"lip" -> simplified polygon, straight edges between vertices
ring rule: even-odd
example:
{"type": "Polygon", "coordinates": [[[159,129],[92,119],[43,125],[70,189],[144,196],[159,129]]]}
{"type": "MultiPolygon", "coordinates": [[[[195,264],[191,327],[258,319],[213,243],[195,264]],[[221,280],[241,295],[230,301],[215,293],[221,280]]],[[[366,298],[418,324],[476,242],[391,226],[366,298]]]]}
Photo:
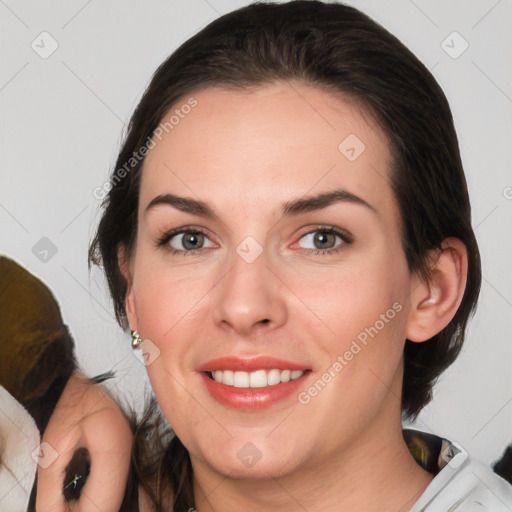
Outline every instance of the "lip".
{"type": "MultiPolygon", "coordinates": [[[[305,385],[305,382],[312,372],[307,371],[300,377],[292,381],[262,388],[238,388],[221,383],[211,379],[204,370],[199,373],[202,381],[210,395],[220,403],[228,407],[248,412],[261,410],[283,401],[298,393],[300,388],[305,385]]],[[[256,369],[265,369],[260,366],[256,369]]],[[[217,366],[216,369],[222,369],[217,366]]]]}
{"type": "Polygon", "coordinates": [[[252,358],[244,358],[233,356],[229,356],[213,359],[202,364],[197,369],[196,371],[205,372],[217,370],[223,370],[244,371],[249,372],[263,369],[268,370],[272,369],[291,370],[302,370],[306,371],[312,369],[305,365],[269,356],[260,355],[252,358]]]}

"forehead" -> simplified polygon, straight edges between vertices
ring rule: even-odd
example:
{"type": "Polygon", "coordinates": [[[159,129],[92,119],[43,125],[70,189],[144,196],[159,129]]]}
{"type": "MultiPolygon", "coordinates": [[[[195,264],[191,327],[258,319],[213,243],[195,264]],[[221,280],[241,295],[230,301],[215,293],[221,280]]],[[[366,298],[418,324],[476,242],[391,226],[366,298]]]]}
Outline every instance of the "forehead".
{"type": "Polygon", "coordinates": [[[347,97],[342,98],[315,87],[299,83],[279,83],[242,90],[229,90],[211,86],[179,100],[162,119],[158,137],[153,137],[155,144],[144,161],[140,201],[142,209],[158,194],[171,193],[189,197],[196,196],[212,205],[216,211],[239,208],[241,198],[247,205],[267,205],[273,211],[285,201],[303,195],[343,188],[364,199],[385,215],[396,215],[396,207],[388,178],[391,159],[387,138],[368,110],[359,103],[347,97]]]}

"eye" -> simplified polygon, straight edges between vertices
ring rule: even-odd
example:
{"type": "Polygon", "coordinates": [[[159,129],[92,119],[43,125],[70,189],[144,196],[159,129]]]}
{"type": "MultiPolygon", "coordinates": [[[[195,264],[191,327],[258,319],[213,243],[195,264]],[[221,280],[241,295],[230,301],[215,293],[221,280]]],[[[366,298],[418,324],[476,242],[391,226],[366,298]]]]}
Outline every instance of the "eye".
{"type": "Polygon", "coordinates": [[[331,254],[336,253],[344,247],[351,244],[353,240],[352,236],[343,230],[332,227],[319,226],[314,230],[303,235],[299,240],[305,240],[314,246],[311,248],[305,248],[307,253],[309,254],[313,253],[319,255],[331,254]],[[336,238],[340,239],[342,241],[336,245],[336,238]]]}
{"type": "MultiPolygon", "coordinates": [[[[173,254],[186,255],[195,254],[203,249],[204,247],[205,240],[209,240],[206,235],[202,230],[196,228],[192,229],[181,228],[164,234],[157,242],[157,247],[166,247],[164,248],[173,254]]],[[[215,244],[211,244],[209,247],[215,244]]]]}
{"type": "MultiPolygon", "coordinates": [[[[205,241],[209,241],[208,237],[202,229],[196,228],[180,228],[166,233],[159,238],[156,245],[163,248],[172,254],[181,255],[191,255],[196,254],[205,248],[215,246],[210,240],[210,245],[205,245],[205,241]]],[[[318,226],[317,228],[302,235],[300,240],[305,240],[314,246],[311,248],[304,248],[307,254],[323,255],[336,253],[346,246],[353,242],[353,238],[349,233],[344,230],[328,226],[318,226]],[[336,243],[337,238],[340,242],[336,243]]]]}

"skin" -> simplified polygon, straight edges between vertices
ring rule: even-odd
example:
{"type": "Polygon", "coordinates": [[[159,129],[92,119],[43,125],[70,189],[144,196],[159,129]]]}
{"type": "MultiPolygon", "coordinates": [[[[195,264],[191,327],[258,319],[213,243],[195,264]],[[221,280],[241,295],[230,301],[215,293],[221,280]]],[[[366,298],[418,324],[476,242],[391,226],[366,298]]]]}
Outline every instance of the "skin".
{"type": "Polygon", "coordinates": [[[65,481],[66,468],[77,449],[83,447],[89,450],[91,461],[91,470],[79,500],[72,504],[73,511],[78,512],[98,511],[107,512],[117,512],[123,500],[130,462],[130,452],[132,441],[132,434],[129,422],[117,403],[104,386],[93,383],[77,371],[68,381],[45,430],[42,441],[50,444],[59,456],[47,467],[38,467],[36,505],[37,512],[63,512],[70,509],[71,504],[66,504],[62,491],[64,486],[71,482],[65,481]]]}
{"type": "MultiPolygon", "coordinates": [[[[400,214],[389,183],[390,153],[386,137],[367,111],[353,102],[304,84],[279,83],[236,92],[211,87],[194,94],[198,105],[156,144],[145,159],[140,192],[136,246],[129,258],[121,247],[118,260],[128,283],[126,302],[129,323],[160,352],[146,369],[165,417],[190,452],[194,473],[194,487],[197,511],[258,510],[350,510],[357,511],[408,510],[434,477],[419,467],[408,451],[401,434],[401,391],[404,339],[423,343],[449,323],[460,303],[465,286],[467,259],[464,245],[457,239],[445,239],[441,253],[432,255],[433,275],[427,282],[409,271],[400,240],[400,214]],[[303,364],[313,371],[303,389],[307,388],[343,354],[364,329],[374,325],[397,302],[403,307],[307,406],[294,397],[257,412],[236,411],[217,402],[204,389],[197,367],[211,358],[235,354],[248,357],[266,353],[303,364]],[[345,202],[293,217],[280,217],[281,204],[296,198],[328,191],[341,187],[367,201],[376,211],[356,203],[345,202]],[[155,243],[164,232],[183,227],[205,230],[197,254],[175,255],[155,243]],[[151,199],[166,192],[208,202],[220,219],[208,219],[161,204],[144,213],[151,199]],[[320,225],[344,229],[353,235],[353,242],[334,254],[307,253],[324,247],[307,235],[320,225]],[[365,144],[365,152],[351,162],[337,148],[349,134],[355,134],[365,144]],[[263,252],[250,264],[235,251],[247,236],[255,238],[263,252]],[[262,456],[256,464],[247,468],[236,454],[251,442],[262,456]]],[[[167,244],[186,252],[185,236],[177,235],[167,244]]],[[[328,240],[327,249],[344,243],[337,236],[328,240]]]]}

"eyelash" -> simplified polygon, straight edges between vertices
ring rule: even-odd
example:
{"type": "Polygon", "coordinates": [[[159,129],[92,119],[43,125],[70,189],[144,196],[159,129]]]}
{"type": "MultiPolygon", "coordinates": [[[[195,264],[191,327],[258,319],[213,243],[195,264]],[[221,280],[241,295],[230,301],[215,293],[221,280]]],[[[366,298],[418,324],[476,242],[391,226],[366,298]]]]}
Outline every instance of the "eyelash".
{"type": "MultiPolygon", "coordinates": [[[[301,235],[299,240],[308,235],[319,231],[328,234],[333,234],[338,236],[342,239],[343,243],[334,248],[328,249],[304,249],[306,254],[325,255],[332,255],[338,252],[346,246],[353,244],[353,238],[345,231],[329,226],[316,226],[315,228],[301,235]]],[[[179,250],[167,245],[170,240],[175,236],[179,234],[202,234],[207,237],[206,232],[200,228],[180,228],[166,233],[159,238],[155,244],[158,248],[162,248],[170,253],[174,255],[180,255],[184,256],[197,254],[203,249],[194,249],[189,251],[179,250]]]]}

